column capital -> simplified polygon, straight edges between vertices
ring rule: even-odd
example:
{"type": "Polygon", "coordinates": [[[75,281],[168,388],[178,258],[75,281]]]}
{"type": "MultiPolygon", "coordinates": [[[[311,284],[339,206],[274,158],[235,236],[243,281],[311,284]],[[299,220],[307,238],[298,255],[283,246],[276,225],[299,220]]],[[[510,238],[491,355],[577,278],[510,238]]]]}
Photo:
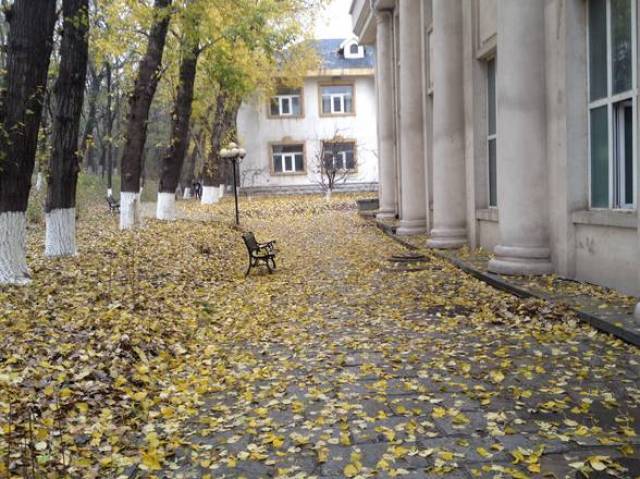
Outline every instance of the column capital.
{"type": "Polygon", "coordinates": [[[388,12],[391,13],[394,9],[396,5],[396,0],[371,0],[371,8],[378,13],[388,12]]]}
{"type": "Polygon", "coordinates": [[[383,10],[376,10],[375,13],[376,24],[380,24],[390,22],[392,18],[392,11],[387,9],[383,10]]]}

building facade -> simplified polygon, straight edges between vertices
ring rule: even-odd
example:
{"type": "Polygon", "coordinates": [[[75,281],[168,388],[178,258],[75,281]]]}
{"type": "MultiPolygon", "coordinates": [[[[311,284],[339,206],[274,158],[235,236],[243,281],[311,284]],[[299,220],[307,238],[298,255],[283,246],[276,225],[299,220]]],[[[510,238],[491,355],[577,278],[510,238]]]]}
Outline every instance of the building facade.
{"type": "Polygon", "coordinates": [[[302,193],[319,191],[324,187],[320,169],[324,165],[331,164],[339,171],[336,175],[336,190],[375,190],[378,186],[378,161],[376,128],[377,104],[374,83],[374,47],[359,45],[355,39],[317,40],[315,45],[320,61],[319,70],[308,73],[301,88],[279,88],[270,100],[256,99],[243,103],[240,109],[237,122],[239,139],[248,152],[240,167],[241,183],[243,191],[257,193],[302,193]]]}
{"type": "Polygon", "coordinates": [[[640,244],[638,234],[638,0],[354,0],[351,7],[355,33],[363,44],[376,45],[380,167],[380,217],[398,217],[398,234],[425,234],[433,248],[482,247],[495,253],[489,267],[493,272],[509,274],[534,274],[551,273],[608,286],[636,296],[640,291],[640,244]]]}

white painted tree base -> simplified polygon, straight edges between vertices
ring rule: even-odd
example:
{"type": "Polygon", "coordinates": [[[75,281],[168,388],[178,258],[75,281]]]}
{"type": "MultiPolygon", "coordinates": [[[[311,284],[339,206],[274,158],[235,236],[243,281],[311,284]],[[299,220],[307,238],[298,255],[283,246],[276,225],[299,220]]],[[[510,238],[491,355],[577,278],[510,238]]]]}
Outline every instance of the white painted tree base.
{"type": "Polygon", "coordinates": [[[112,188],[108,188],[107,191],[107,196],[109,197],[113,197],[113,192],[112,188]]]}
{"type": "Polygon", "coordinates": [[[45,241],[45,255],[49,257],[73,256],[77,253],[76,248],[76,241],[75,208],[69,208],[65,209],[54,209],[45,215],[46,226],[45,241]]]}
{"type": "Polygon", "coordinates": [[[158,194],[157,201],[156,218],[160,220],[165,220],[172,221],[176,219],[175,196],[176,195],[172,193],[160,192],[158,194]]]}
{"type": "Polygon", "coordinates": [[[213,204],[218,202],[219,198],[219,188],[214,186],[204,186],[202,190],[202,195],[201,204],[213,204]]]}
{"type": "Polygon", "coordinates": [[[186,199],[191,198],[192,196],[191,189],[190,187],[186,187],[184,190],[183,198],[186,199]]]}
{"type": "Polygon", "coordinates": [[[0,214],[0,284],[9,285],[23,285],[30,282],[26,260],[26,217],[24,212],[4,212],[0,214]]]}
{"type": "Polygon", "coordinates": [[[225,195],[225,185],[219,185],[218,190],[218,199],[220,199],[224,197],[225,195]]]}
{"type": "Polygon", "coordinates": [[[126,230],[131,229],[138,225],[140,221],[140,193],[128,192],[120,192],[120,230],[126,230]]]}

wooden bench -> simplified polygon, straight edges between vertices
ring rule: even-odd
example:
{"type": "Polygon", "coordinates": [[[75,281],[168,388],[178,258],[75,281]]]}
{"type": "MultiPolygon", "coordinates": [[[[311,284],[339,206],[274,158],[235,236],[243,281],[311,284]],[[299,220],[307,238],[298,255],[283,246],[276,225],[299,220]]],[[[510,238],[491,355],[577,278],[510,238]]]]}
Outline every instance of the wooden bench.
{"type": "Polygon", "coordinates": [[[110,213],[119,212],[120,210],[120,206],[118,202],[112,197],[114,196],[108,195],[106,199],[109,207],[110,213]]]}
{"type": "Polygon", "coordinates": [[[266,265],[270,274],[276,269],[275,256],[276,256],[275,245],[275,241],[271,241],[266,243],[258,243],[253,233],[251,232],[247,232],[242,235],[242,237],[248,252],[249,260],[249,265],[245,274],[245,278],[249,274],[252,267],[256,266],[261,262],[266,265]]]}

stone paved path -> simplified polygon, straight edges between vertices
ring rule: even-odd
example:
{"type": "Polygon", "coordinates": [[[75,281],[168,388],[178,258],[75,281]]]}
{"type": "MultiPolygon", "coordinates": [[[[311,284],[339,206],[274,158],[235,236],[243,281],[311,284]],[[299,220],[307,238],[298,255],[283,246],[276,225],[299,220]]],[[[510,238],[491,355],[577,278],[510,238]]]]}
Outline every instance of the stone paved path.
{"type": "MultiPolygon", "coordinates": [[[[267,220],[250,219],[248,226],[262,239],[278,238],[282,262],[277,275],[254,274],[238,287],[247,298],[245,306],[259,320],[266,310],[277,312],[278,323],[257,331],[254,339],[235,344],[216,345],[216,368],[227,368],[225,383],[201,405],[201,413],[193,423],[190,440],[164,474],[168,477],[340,477],[475,478],[578,477],[578,470],[606,469],[623,477],[639,478],[640,360],[638,350],[579,324],[569,312],[534,301],[520,301],[469,278],[435,256],[425,262],[395,263],[388,258],[407,253],[352,211],[302,211],[291,216],[275,213],[267,220]]],[[[610,477],[603,471],[589,477],[610,477]]]]}

